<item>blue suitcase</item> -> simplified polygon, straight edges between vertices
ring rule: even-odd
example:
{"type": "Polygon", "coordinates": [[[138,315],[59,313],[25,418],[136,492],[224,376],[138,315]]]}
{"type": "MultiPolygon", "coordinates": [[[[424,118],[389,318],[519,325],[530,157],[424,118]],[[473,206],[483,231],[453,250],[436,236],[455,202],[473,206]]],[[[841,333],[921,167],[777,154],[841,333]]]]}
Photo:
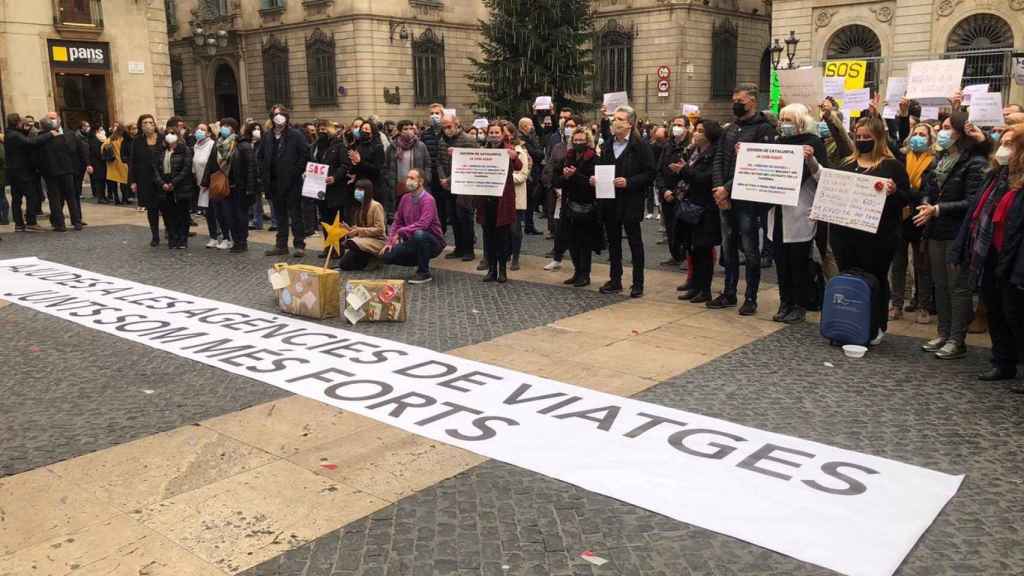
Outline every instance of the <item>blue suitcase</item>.
{"type": "Polygon", "coordinates": [[[827,283],[821,312],[820,333],[834,345],[856,344],[866,346],[874,337],[879,327],[879,319],[872,317],[874,299],[878,297],[878,281],[873,275],[859,270],[851,270],[838,275],[827,283]]]}

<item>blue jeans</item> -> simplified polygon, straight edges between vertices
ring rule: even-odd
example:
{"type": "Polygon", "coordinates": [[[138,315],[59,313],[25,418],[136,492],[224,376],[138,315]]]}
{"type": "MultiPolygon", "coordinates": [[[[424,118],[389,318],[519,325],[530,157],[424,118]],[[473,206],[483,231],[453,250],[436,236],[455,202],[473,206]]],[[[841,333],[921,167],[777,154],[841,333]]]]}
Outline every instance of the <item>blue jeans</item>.
{"type": "Polygon", "coordinates": [[[745,256],[746,282],[745,299],[756,302],[761,273],[760,267],[759,232],[759,205],[742,201],[733,201],[732,209],[720,211],[722,230],[722,252],[725,268],[725,283],[723,295],[736,297],[739,277],[739,249],[743,250],[745,256]]]}
{"type": "Polygon", "coordinates": [[[260,229],[263,227],[263,209],[262,196],[258,194],[254,197],[254,200],[249,209],[249,224],[260,229]]]}
{"type": "Polygon", "coordinates": [[[393,247],[384,257],[384,263],[402,266],[417,266],[417,273],[430,274],[429,261],[439,255],[443,249],[442,243],[431,233],[423,230],[417,230],[412,235],[393,247]]]}

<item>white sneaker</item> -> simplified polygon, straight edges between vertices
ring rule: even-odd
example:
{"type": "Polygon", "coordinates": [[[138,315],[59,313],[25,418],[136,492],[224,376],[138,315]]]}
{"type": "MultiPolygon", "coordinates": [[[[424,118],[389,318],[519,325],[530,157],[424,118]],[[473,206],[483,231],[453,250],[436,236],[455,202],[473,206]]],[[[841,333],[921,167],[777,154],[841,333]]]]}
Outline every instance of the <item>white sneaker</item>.
{"type": "Polygon", "coordinates": [[[559,270],[562,266],[561,262],[553,260],[547,264],[542,268],[547,271],[552,271],[559,270]]]}
{"type": "Polygon", "coordinates": [[[654,214],[652,213],[646,213],[645,215],[645,219],[652,219],[654,218],[654,214]]]}
{"type": "Polygon", "coordinates": [[[879,345],[883,339],[885,332],[880,329],[879,330],[875,338],[870,341],[870,345],[875,346],[879,345]]]}
{"type": "Polygon", "coordinates": [[[219,243],[220,244],[216,247],[221,250],[227,250],[232,248],[233,247],[233,243],[232,241],[228,239],[224,239],[219,243]]]}
{"type": "Polygon", "coordinates": [[[205,247],[209,249],[218,248],[219,242],[216,238],[211,238],[205,246],[205,247]]]}

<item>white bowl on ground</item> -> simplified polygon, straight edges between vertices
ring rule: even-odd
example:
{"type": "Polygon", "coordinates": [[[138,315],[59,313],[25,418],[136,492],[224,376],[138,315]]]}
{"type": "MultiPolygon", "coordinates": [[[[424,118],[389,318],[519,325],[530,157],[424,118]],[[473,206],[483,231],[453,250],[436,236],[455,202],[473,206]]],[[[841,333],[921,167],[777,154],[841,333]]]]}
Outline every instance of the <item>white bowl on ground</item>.
{"type": "Polygon", "coordinates": [[[846,356],[852,358],[862,358],[866,353],[867,349],[868,348],[864,346],[848,344],[843,346],[842,348],[846,356]]]}

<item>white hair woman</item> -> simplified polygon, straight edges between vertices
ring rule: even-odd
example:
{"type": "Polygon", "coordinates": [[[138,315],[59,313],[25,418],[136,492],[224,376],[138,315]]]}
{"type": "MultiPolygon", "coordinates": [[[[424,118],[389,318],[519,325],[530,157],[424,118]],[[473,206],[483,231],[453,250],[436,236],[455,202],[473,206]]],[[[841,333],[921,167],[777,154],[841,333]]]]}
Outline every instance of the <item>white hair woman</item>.
{"type": "Polygon", "coordinates": [[[779,113],[779,143],[800,146],[803,159],[802,182],[797,206],[775,206],[770,209],[768,220],[768,236],[773,242],[779,282],[780,302],[779,311],[772,317],[775,322],[796,323],[804,321],[807,308],[812,300],[809,290],[811,285],[811,273],[809,267],[811,248],[816,232],[816,222],[809,219],[821,168],[828,166],[828,155],[825,145],[819,136],[817,123],[805,105],[797,103],[785,106],[779,113]]]}

